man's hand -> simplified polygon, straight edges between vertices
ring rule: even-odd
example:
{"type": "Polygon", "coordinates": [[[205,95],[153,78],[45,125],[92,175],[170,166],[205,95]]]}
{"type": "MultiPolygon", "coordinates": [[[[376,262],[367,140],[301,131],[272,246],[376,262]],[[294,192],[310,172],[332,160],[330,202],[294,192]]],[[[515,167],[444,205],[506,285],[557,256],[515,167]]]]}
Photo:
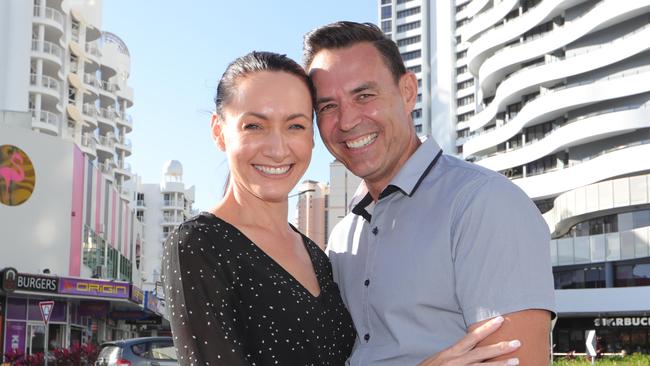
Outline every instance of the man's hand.
{"type": "Polygon", "coordinates": [[[506,355],[518,349],[521,344],[518,340],[504,341],[481,347],[476,347],[479,343],[495,332],[504,323],[504,318],[499,316],[473,328],[467,335],[452,346],[429,358],[420,363],[418,366],[453,366],[476,365],[506,366],[519,365],[519,358],[509,358],[505,360],[488,362],[482,362],[497,357],[506,355]]]}

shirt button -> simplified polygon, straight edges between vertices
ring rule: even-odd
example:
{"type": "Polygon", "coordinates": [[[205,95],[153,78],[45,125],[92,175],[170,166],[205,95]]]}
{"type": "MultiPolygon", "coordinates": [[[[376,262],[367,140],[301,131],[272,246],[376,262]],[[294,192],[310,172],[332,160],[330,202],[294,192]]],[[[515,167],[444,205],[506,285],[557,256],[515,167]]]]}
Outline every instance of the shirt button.
{"type": "Polygon", "coordinates": [[[367,286],[365,287],[369,286],[370,282],[369,278],[368,280],[367,278],[364,282],[364,286],[367,286]]]}
{"type": "Polygon", "coordinates": [[[364,339],[367,343],[368,342],[370,338],[370,333],[369,335],[368,333],[364,335],[364,339]]]}
{"type": "Polygon", "coordinates": [[[372,233],[375,235],[377,235],[379,230],[377,229],[379,228],[375,227],[372,229],[372,233]]]}

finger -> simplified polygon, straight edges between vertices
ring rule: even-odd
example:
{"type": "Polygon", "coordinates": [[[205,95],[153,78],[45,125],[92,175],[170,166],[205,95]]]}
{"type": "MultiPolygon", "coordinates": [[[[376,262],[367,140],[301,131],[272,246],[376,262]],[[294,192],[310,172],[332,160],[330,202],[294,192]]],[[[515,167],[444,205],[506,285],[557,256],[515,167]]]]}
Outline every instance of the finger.
{"type": "Polygon", "coordinates": [[[511,341],[505,341],[486,346],[476,348],[467,353],[467,354],[461,358],[464,358],[467,364],[478,362],[491,359],[496,357],[510,353],[516,350],[521,346],[521,342],[517,340],[513,340],[511,341]]]}
{"type": "Polygon", "coordinates": [[[494,332],[503,324],[504,320],[503,316],[499,316],[488,321],[484,324],[480,326],[473,330],[451,347],[450,350],[453,353],[458,355],[463,354],[467,352],[473,348],[482,340],[494,332]]]}
{"type": "Polygon", "coordinates": [[[474,363],[470,365],[472,366],[514,366],[519,365],[519,359],[517,358],[511,358],[507,360],[497,361],[495,361],[479,363],[474,363]]]}

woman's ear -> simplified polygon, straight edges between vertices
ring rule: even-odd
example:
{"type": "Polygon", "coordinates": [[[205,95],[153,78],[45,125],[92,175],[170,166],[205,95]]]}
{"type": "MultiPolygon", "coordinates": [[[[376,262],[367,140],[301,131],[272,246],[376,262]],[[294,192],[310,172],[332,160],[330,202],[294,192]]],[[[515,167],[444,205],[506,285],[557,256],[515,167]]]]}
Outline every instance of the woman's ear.
{"type": "Polygon", "coordinates": [[[211,118],[211,122],[210,126],[211,132],[212,137],[216,145],[221,151],[225,151],[225,145],[223,135],[223,122],[221,118],[216,112],[213,112],[211,118]]]}

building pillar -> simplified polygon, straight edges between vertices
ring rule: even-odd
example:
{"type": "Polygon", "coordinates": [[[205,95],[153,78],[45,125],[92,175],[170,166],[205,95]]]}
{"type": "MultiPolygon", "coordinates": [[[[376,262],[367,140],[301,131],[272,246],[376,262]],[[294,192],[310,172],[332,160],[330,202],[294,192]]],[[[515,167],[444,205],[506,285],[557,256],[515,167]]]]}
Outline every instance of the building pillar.
{"type": "Polygon", "coordinates": [[[614,270],[612,262],[605,262],[605,283],[607,288],[611,288],[614,287],[614,278],[615,278],[614,274],[614,270]]]}

